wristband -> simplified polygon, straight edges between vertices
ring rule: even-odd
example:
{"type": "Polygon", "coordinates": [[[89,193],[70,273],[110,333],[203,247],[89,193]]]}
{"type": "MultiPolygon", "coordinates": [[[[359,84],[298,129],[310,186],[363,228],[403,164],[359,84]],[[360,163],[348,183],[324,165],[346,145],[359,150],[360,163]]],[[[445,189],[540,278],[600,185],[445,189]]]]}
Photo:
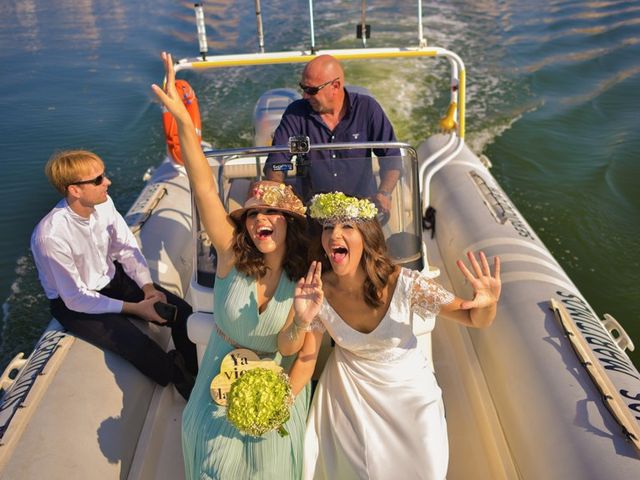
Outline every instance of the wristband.
{"type": "Polygon", "coordinates": [[[305,325],[306,326],[302,326],[296,321],[295,317],[288,333],[288,336],[291,341],[293,341],[297,339],[300,332],[302,331],[307,332],[311,330],[311,324],[305,325]]]}
{"type": "Polygon", "coordinates": [[[300,330],[309,331],[311,323],[304,325],[302,325],[296,321],[296,318],[294,318],[293,323],[294,324],[296,329],[300,330]]]}

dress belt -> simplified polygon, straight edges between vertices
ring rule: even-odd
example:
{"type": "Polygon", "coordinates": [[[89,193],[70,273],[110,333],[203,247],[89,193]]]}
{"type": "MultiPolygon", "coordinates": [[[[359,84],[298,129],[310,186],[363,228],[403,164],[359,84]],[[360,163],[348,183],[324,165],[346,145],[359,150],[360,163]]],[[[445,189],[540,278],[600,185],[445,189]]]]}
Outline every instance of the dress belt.
{"type": "Polygon", "coordinates": [[[272,356],[277,352],[266,352],[258,351],[254,349],[243,346],[239,344],[232,339],[221,330],[218,325],[214,323],[215,330],[219,337],[227,343],[237,349],[246,349],[250,350],[256,354],[260,357],[267,356],[272,356]]]}

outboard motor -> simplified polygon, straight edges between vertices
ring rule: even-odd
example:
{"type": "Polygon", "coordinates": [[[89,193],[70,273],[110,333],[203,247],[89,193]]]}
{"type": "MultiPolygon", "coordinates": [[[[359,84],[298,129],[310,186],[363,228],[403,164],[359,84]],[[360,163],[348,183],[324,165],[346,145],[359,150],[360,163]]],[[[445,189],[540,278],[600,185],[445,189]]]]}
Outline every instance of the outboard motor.
{"type": "Polygon", "coordinates": [[[255,107],[253,117],[254,133],[254,146],[270,146],[272,143],[273,135],[279,123],[284,112],[290,103],[301,98],[301,95],[293,89],[282,88],[265,91],[258,100],[255,107]]]}

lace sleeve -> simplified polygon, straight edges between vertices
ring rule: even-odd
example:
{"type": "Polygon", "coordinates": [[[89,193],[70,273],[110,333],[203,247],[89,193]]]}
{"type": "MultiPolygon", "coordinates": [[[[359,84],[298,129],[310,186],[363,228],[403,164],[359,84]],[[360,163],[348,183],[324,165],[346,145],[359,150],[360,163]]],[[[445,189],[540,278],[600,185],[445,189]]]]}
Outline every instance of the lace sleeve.
{"type": "Polygon", "coordinates": [[[311,321],[306,331],[317,331],[325,333],[326,329],[323,323],[318,315],[311,321]]]}
{"type": "Polygon", "coordinates": [[[424,276],[419,272],[413,270],[412,275],[413,282],[411,286],[410,299],[411,308],[419,315],[425,317],[438,314],[441,306],[451,303],[456,296],[434,281],[424,276]]]}

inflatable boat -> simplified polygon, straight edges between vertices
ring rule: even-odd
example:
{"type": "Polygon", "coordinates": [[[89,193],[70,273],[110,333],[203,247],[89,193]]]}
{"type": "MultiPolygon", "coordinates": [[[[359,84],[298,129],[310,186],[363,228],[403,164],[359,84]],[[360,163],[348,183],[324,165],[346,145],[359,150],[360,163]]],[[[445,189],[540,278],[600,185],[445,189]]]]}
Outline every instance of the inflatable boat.
{"type": "MultiPolygon", "coordinates": [[[[420,28],[418,45],[405,48],[370,48],[316,51],[312,34],[310,51],[208,56],[201,12],[198,8],[201,57],[179,60],[176,71],[307,62],[323,52],[345,61],[375,61],[381,58],[446,59],[451,67],[449,107],[439,125],[441,132],[415,147],[404,142],[309,145],[310,150],[380,148],[395,149],[403,172],[392,194],[390,213],[381,219],[391,255],[397,264],[426,272],[461,297],[468,297],[471,291],[454,264],[468,249],[501,256],[503,288],[496,320],[490,328],[474,331],[440,320],[431,334],[425,333],[422,321],[415,321],[421,348],[434,359],[433,366],[443,391],[450,442],[449,479],[640,479],[640,374],[625,352],[635,345],[615,319],[607,315],[601,320],[491,175],[489,160],[475,155],[465,144],[465,69],[461,58],[446,49],[427,46],[420,28]]],[[[185,402],[172,386],[159,387],[117,356],[66,333],[54,318],[29,357],[16,356],[0,379],[0,479],[184,479],[180,438],[181,415],[185,402]]],[[[201,359],[213,326],[215,253],[201,227],[183,166],[179,162],[170,122],[165,122],[169,154],[146,178],[146,185],[125,217],[140,244],[157,282],[187,299],[195,309],[187,327],[201,359]]],[[[270,145],[272,135],[286,106],[300,95],[291,89],[267,90],[257,101],[254,112],[255,142],[254,147],[219,150],[202,143],[224,203],[230,210],[242,203],[251,182],[261,177],[268,152],[289,152],[289,145],[270,145]]],[[[161,327],[140,323],[140,328],[169,349],[170,337],[161,327]]],[[[304,175],[303,168],[294,168],[287,180],[294,184],[304,175]]],[[[373,174],[379,182],[379,160],[373,159],[373,174]]],[[[330,355],[331,345],[327,340],[322,355],[330,355]]]]}

